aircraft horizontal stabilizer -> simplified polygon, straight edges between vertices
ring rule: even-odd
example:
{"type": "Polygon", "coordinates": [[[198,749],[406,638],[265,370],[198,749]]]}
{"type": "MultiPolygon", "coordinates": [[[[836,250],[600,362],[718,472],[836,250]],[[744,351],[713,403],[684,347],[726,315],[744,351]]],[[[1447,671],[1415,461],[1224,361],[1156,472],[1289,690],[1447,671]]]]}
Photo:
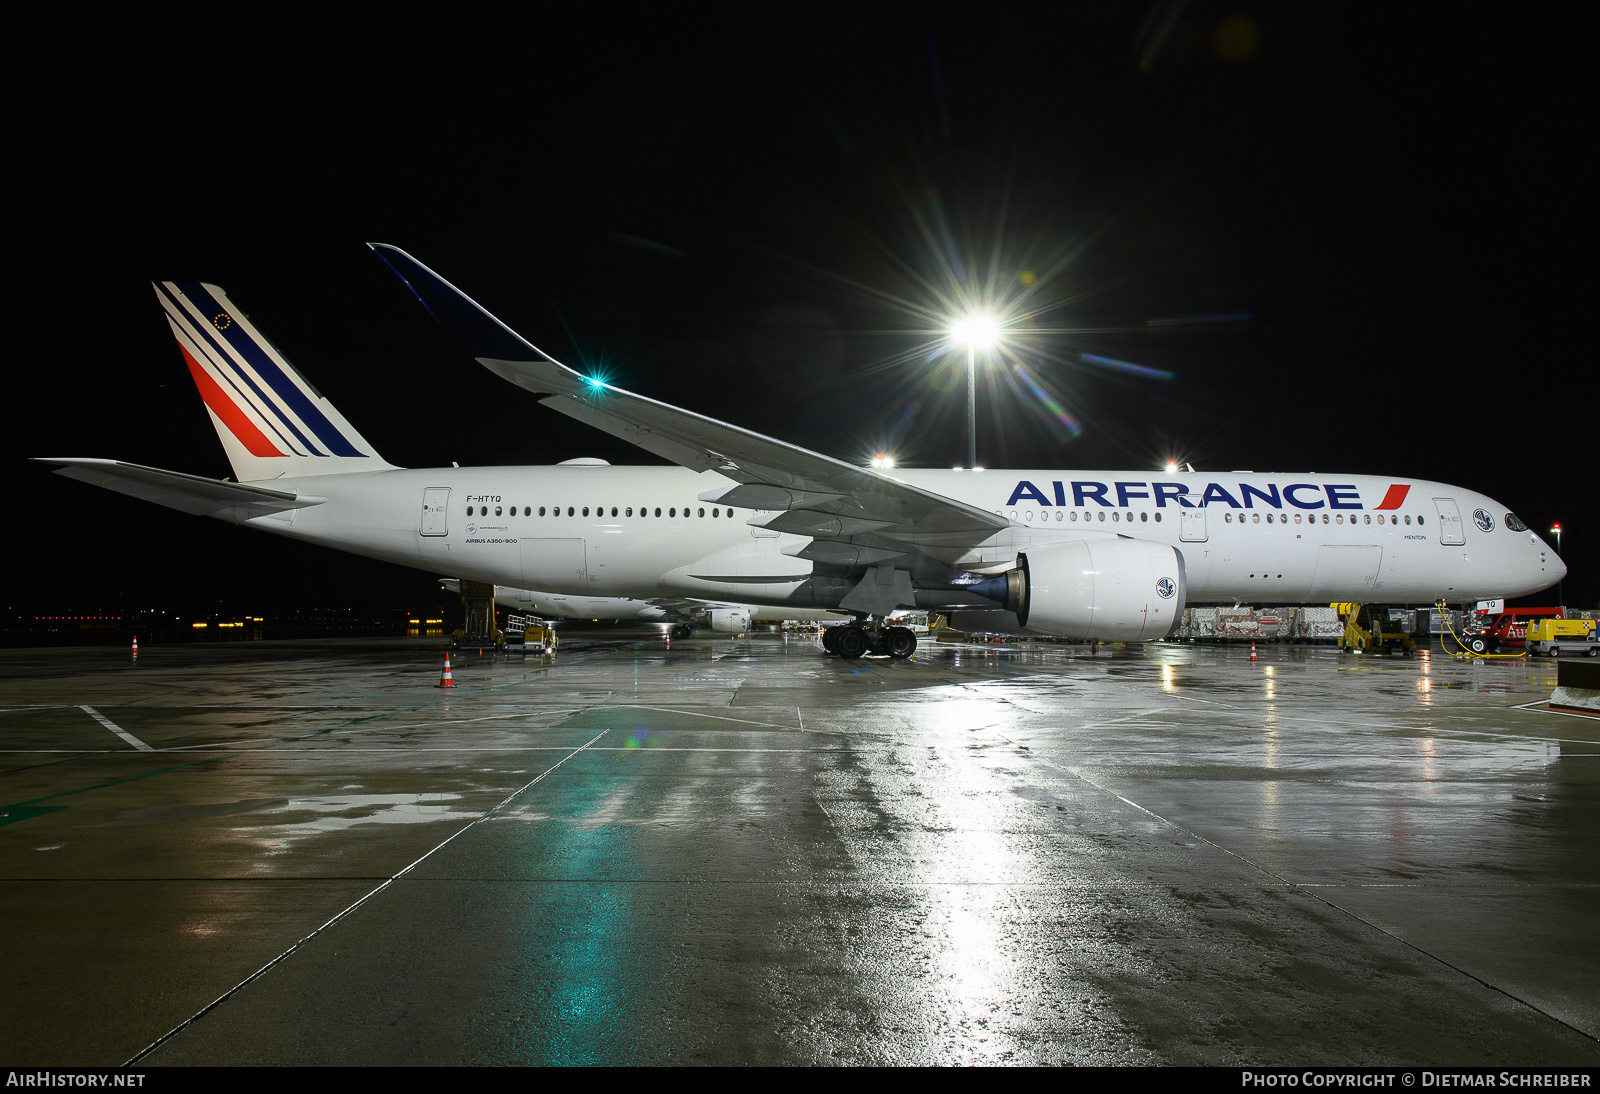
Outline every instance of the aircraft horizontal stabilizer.
{"type": "Polygon", "coordinates": [[[234,483],[112,460],[76,458],[40,458],[39,462],[59,465],[55,473],[188,513],[237,522],[324,503],[327,498],[256,486],[234,483]]]}

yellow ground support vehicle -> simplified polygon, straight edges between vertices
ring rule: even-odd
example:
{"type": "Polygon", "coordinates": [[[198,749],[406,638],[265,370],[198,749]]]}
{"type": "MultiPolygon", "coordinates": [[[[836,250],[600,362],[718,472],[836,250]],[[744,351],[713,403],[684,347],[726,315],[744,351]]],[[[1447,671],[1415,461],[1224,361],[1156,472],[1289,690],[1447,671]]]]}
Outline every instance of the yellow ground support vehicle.
{"type": "Polygon", "coordinates": [[[1526,635],[1526,648],[1529,655],[1558,656],[1585,655],[1591,657],[1600,656],[1600,637],[1594,620],[1545,618],[1529,622],[1526,635]]]}
{"type": "Polygon", "coordinates": [[[1415,643],[1399,624],[1387,618],[1387,611],[1382,609],[1383,617],[1379,619],[1379,613],[1365,605],[1352,603],[1336,603],[1331,605],[1345,624],[1345,631],[1338,644],[1339,650],[1353,649],[1357,651],[1386,651],[1395,648],[1408,653],[1415,651],[1415,643]]]}
{"type": "Polygon", "coordinates": [[[547,622],[540,621],[526,626],[524,632],[524,653],[537,653],[546,657],[554,657],[558,643],[553,627],[547,622]]]}

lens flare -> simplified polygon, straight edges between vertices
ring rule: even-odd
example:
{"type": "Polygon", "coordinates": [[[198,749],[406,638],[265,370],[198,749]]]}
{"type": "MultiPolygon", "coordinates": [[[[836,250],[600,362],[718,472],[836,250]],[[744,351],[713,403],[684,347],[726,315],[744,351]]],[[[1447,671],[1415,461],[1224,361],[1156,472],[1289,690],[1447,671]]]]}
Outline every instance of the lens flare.
{"type": "Polygon", "coordinates": [[[1081,361],[1098,365],[1133,375],[1149,378],[1167,380],[1174,378],[1173,372],[1140,365],[1096,354],[1084,352],[1079,355],[1081,361]]]}

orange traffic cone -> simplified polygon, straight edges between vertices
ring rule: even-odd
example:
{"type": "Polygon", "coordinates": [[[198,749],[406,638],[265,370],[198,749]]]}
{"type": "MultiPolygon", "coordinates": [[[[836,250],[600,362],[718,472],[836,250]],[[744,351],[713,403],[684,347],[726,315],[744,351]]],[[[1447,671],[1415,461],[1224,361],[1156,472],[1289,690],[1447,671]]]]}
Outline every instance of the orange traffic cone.
{"type": "Polygon", "coordinates": [[[437,686],[443,688],[452,688],[456,686],[453,681],[451,669],[449,653],[446,651],[443,670],[441,680],[437,686]]]}
{"type": "Polygon", "coordinates": [[[1258,660],[1256,644],[1253,640],[1251,646],[1250,661],[1254,662],[1258,660]]]}
{"type": "Polygon", "coordinates": [[[132,654],[136,656],[138,652],[137,636],[135,635],[132,640],[132,654]]]}

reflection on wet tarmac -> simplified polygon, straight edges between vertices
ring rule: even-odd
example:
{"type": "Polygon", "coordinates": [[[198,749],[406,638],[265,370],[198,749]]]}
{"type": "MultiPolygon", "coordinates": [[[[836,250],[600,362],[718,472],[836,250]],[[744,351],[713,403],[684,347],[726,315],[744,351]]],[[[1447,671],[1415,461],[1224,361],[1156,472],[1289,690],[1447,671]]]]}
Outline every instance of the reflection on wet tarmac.
{"type": "Polygon", "coordinates": [[[805,637],[663,641],[646,631],[566,638],[556,662],[476,656],[457,661],[455,693],[437,690],[438,648],[405,640],[143,650],[138,666],[95,649],[0,652],[4,894],[5,1050],[25,1063],[121,1064],[179,1025],[148,1063],[525,1064],[738,1063],[1536,1063],[1600,1061],[1594,902],[1600,890],[1599,724],[1518,707],[1549,694],[1554,671],[1543,665],[1473,666],[1434,657],[1352,658],[1321,648],[1152,646],[1139,650],[1020,644],[923,647],[910,662],[828,659],[805,637]],[[126,745],[80,709],[88,705],[154,752],[126,745]]]}

